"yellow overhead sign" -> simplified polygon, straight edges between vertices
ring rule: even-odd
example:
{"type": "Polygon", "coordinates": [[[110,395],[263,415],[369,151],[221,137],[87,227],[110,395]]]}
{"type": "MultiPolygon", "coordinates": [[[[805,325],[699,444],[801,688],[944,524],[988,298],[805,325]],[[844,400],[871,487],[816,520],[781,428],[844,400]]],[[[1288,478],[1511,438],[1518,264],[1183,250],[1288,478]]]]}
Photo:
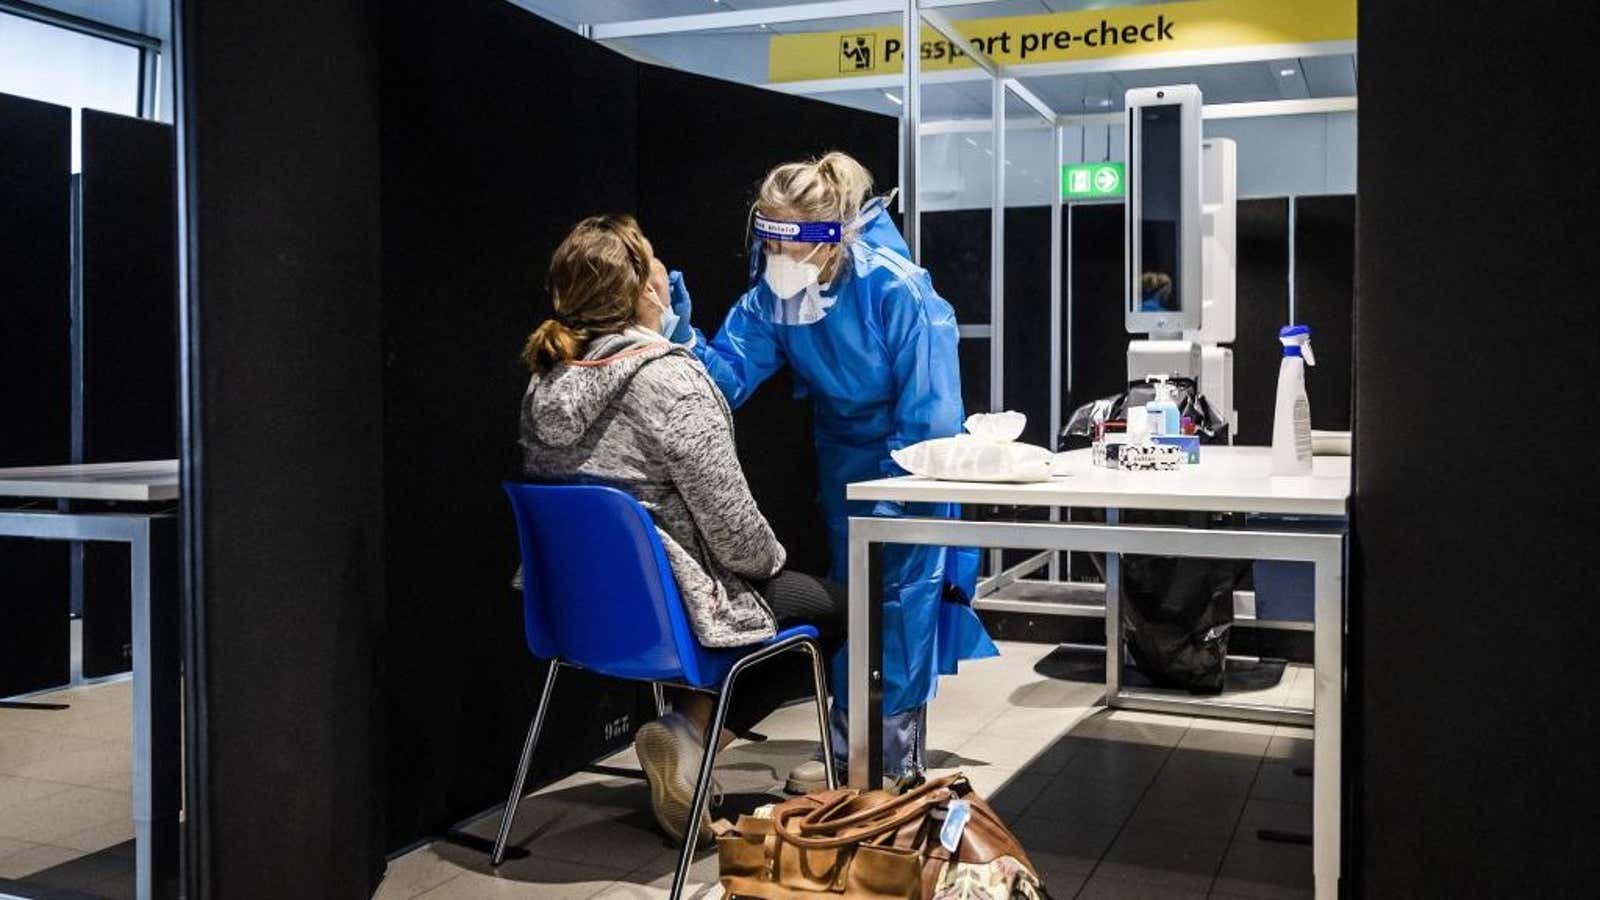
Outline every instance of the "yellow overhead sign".
{"type": "MultiPolygon", "coordinates": [[[[1003,65],[1091,60],[1111,57],[1253,46],[1354,40],[1357,35],[1357,0],[1199,0],[1188,2],[1142,5],[1001,18],[960,20],[953,23],[970,46],[978,47],[1003,65]]],[[[904,61],[902,28],[888,27],[772,36],[769,42],[769,82],[785,82],[901,73],[904,61]]],[[[919,51],[924,72],[974,66],[965,49],[924,25],[919,51]]]]}

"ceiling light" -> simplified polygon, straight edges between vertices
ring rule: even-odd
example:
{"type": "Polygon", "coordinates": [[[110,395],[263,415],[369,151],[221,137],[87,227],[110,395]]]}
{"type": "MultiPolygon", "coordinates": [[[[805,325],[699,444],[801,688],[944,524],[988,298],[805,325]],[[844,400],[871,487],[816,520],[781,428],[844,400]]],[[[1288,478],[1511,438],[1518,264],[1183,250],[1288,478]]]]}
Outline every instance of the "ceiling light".
{"type": "Polygon", "coordinates": [[[1103,98],[1099,100],[1097,105],[1102,108],[1110,107],[1113,102],[1110,98],[1103,98]]]}
{"type": "Polygon", "coordinates": [[[890,101],[897,105],[903,105],[902,99],[893,93],[888,91],[883,91],[884,96],[890,101]]]}
{"type": "Polygon", "coordinates": [[[1290,77],[1295,75],[1297,71],[1295,68],[1286,67],[1279,70],[1278,73],[1281,77],[1290,77]]]}

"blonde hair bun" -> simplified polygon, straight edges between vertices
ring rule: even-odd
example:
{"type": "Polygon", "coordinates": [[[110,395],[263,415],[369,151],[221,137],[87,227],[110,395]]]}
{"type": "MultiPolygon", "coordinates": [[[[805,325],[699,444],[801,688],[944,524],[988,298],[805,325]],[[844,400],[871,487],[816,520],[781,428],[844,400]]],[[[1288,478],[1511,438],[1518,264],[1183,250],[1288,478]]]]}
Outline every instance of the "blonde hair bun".
{"type": "Polygon", "coordinates": [[[761,184],[755,205],[758,212],[776,218],[800,221],[834,221],[849,223],[857,217],[873,188],[872,175],[856,159],[841,151],[832,151],[817,159],[783,164],[771,170],[761,184]]]}

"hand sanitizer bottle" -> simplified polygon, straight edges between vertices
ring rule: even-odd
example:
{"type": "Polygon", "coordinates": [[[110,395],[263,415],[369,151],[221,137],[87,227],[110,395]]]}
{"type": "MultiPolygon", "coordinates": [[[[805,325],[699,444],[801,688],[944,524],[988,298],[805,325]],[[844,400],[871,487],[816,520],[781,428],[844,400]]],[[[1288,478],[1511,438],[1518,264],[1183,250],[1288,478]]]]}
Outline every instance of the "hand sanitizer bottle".
{"type": "Polygon", "coordinates": [[[1153,385],[1154,399],[1145,405],[1151,418],[1150,431],[1152,435],[1177,435],[1181,433],[1181,416],[1177,405],[1172,398],[1172,389],[1165,376],[1154,375],[1147,378],[1153,385]]]}
{"type": "Polygon", "coordinates": [[[1293,325],[1280,330],[1279,339],[1284,347],[1277,387],[1272,445],[1272,475],[1289,476],[1310,474],[1313,468],[1310,411],[1305,385],[1305,365],[1315,365],[1310,339],[1312,333],[1307,325],[1293,325]]]}

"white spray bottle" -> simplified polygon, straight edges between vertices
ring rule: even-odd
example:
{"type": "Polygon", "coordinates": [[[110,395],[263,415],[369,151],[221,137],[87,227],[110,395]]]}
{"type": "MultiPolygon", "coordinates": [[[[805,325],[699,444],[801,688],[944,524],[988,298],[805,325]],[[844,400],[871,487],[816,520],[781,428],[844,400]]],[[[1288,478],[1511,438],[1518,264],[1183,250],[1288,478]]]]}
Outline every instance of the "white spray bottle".
{"type": "Polygon", "coordinates": [[[1303,325],[1293,325],[1280,330],[1279,339],[1284,347],[1277,386],[1272,444],[1272,475],[1289,476],[1311,474],[1313,466],[1310,409],[1305,384],[1305,365],[1315,365],[1310,339],[1310,327],[1303,325]]]}

